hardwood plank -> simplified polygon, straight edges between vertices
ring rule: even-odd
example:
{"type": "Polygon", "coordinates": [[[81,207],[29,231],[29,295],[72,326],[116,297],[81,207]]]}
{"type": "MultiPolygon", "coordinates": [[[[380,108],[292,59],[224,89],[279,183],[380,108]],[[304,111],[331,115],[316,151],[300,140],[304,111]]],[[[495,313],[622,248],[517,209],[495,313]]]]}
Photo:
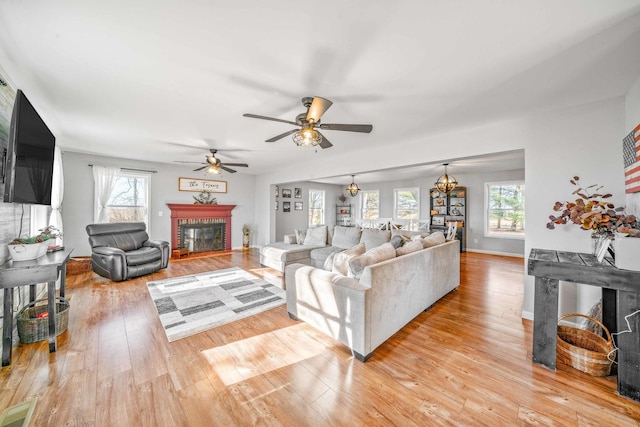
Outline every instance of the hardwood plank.
{"type": "Polygon", "coordinates": [[[289,319],[284,306],[171,343],[167,341],[146,287],[147,281],[237,266],[281,283],[282,274],[260,266],[257,250],[171,261],[168,268],[144,277],[115,284],[90,272],[69,276],[66,295],[72,299],[68,331],[58,337],[58,352],[49,355],[47,342],[14,345],[12,365],[0,371],[0,406],[5,407],[38,396],[33,425],[229,425],[301,426],[440,425],[551,425],[574,426],[603,425],[639,426],[640,403],[617,395],[615,375],[598,379],[560,364],[554,372],[531,362],[533,323],[522,319],[524,259],[473,253],[461,254],[461,286],[427,311],[422,313],[375,351],[370,360],[361,364],[346,347],[303,323],[289,319]]]}

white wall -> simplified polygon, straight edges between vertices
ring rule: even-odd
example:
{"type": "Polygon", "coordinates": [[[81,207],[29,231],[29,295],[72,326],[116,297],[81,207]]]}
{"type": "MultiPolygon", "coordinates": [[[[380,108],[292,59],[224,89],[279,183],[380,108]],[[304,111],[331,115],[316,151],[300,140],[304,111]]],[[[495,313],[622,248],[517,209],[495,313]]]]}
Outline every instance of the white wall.
{"type": "Polygon", "coordinates": [[[65,152],[63,157],[65,180],[64,200],[62,206],[65,246],[74,248],[73,256],[90,255],[90,249],[85,229],[86,225],[93,223],[94,196],[92,168],[88,164],[122,167],[158,171],[151,178],[149,235],[153,239],[171,241],[170,211],[166,203],[185,203],[190,204],[194,202],[193,196],[199,193],[178,191],[178,177],[224,180],[228,182],[228,193],[215,195],[218,204],[233,204],[237,205],[232,212],[232,247],[239,250],[242,246],[242,224],[251,224],[255,229],[255,176],[240,173],[230,174],[226,173],[218,178],[212,178],[201,173],[192,172],[193,167],[136,161],[112,157],[106,157],[70,152],[65,152]]]}
{"type": "MultiPolygon", "coordinates": [[[[570,197],[572,189],[568,181],[571,176],[578,175],[586,182],[600,183],[614,195],[613,203],[624,204],[624,188],[621,143],[624,125],[624,99],[617,98],[574,108],[525,117],[475,128],[407,142],[386,153],[366,150],[346,158],[340,156],[337,149],[334,154],[323,153],[321,173],[317,167],[319,160],[315,158],[307,163],[300,162],[287,168],[259,176],[256,182],[256,194],[269,194],[269,185],[277,182],[304,181],[318,177],[357,173],[378,169],[425,163],[438,163],[457,158],[520,149],[525,149],[526,219],[525,258],[534,247],[586,252],[590,249],[590,233],[573,226],[561,227],[553,231],[545,229],[546,222],[555,201],[570,197]]],[[[274,233],[270,233],[269,202],[265,199],[256,201],[256,217],[260,224],[259,245],[274,241],[274,233]]],[[[575,290],[567,289],[568,294],[575,293],[575,297],[562,297],[569,302],[562,306],[586,306],[598,297],[597,292],[585,291],[579,296],[575,290]]],[[[523,316],[529,318],[533,316],[533,279],[525,273],[525,292],[523,316]]]]}
{"type": "MultiPolygon", "coordinates": [[[[627,93],[625,97],[625,122],[624,135],[626,135],[634,129],[640,124],[640,76],[635,82],[631,89],[627,93]]],[[[640,215],[640,193],[634,193],[626,196],[627,213],[636,215],[640,215]]]]}
{"type": "Polygon", "coordinates": [[[342,186],[325,184],[310,182],[295,182],[289,183],[279,184],[279,197],[273,197],[272,200],[279,200],[279,210],[275,211],[276,223],[275,241],[282,241],[285,234],[293,234],[294,230],[308,228],[308,224],[309,190],[321,190],[325,191],[325,224],[330,225],[335,225],[335,206],[338,201],[339,194],[344,194],[342,186]],[[283,212],[283,202],[288,201],[291,203],[291,212],[283,212]],[[303,211],[295,211],[294,206],[294,202],[303,202],[303,211]],[[283,198],[282,193],[283,188],[291,190],[291,198],[283,198]],[[302,198],[295,198],[294,189],[297,187],[302,189],[302,198]]]}

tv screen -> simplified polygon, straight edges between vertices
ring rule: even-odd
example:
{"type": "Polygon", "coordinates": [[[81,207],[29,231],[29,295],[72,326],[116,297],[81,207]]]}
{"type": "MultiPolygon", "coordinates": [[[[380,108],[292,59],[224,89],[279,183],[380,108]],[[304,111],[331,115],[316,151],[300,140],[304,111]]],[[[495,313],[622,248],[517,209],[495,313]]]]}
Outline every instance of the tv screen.
{"type": "Polygon", "coordinates": [[[6,160],[4,194],[4,202],[50,205],[55,141],[54,136],[22,91],[18,89],[12,114],[6,160]]]}

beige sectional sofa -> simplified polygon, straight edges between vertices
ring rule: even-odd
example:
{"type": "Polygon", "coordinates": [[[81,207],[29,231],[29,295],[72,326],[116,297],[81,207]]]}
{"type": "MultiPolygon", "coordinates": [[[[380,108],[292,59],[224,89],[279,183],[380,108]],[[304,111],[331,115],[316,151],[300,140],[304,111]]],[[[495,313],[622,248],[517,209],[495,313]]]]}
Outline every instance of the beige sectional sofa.
{"type": "Polygon", "coordinates": [[[370,247],[365,254],[350,258],[348,275],[300,263],[286,263],[285,274],[288,312],[291,318],[304,321],[322,332],[346,345],[359,360],[366,361],[374,350],[410,321],[459,285],[460,279],[460,260],[459,241],[455,240],[395,257],[393,248],[389,257],[391,243],[385,243],[372,252],[386,252],[388,259],[376,263],[370,247]],[[375,261],[369,265],[362,261],[367,259],[375,261]]]}

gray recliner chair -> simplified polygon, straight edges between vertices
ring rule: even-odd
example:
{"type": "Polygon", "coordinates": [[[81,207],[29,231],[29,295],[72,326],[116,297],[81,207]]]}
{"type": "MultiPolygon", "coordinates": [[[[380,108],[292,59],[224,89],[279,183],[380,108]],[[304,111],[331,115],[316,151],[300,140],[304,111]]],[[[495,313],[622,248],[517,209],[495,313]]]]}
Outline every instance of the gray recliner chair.
{"type": "Polygon", "coordinates": [[[114,281],[120,281],[152,273],[160,269],[167,267],[170,253],[170,244],[165,241],[150,240],[146,230],[145,222],[128,222],[126,223],[107,223],[91,224],[86,226],[92,253],[91,258],[93,271],[98,274],[114,281]]]}

